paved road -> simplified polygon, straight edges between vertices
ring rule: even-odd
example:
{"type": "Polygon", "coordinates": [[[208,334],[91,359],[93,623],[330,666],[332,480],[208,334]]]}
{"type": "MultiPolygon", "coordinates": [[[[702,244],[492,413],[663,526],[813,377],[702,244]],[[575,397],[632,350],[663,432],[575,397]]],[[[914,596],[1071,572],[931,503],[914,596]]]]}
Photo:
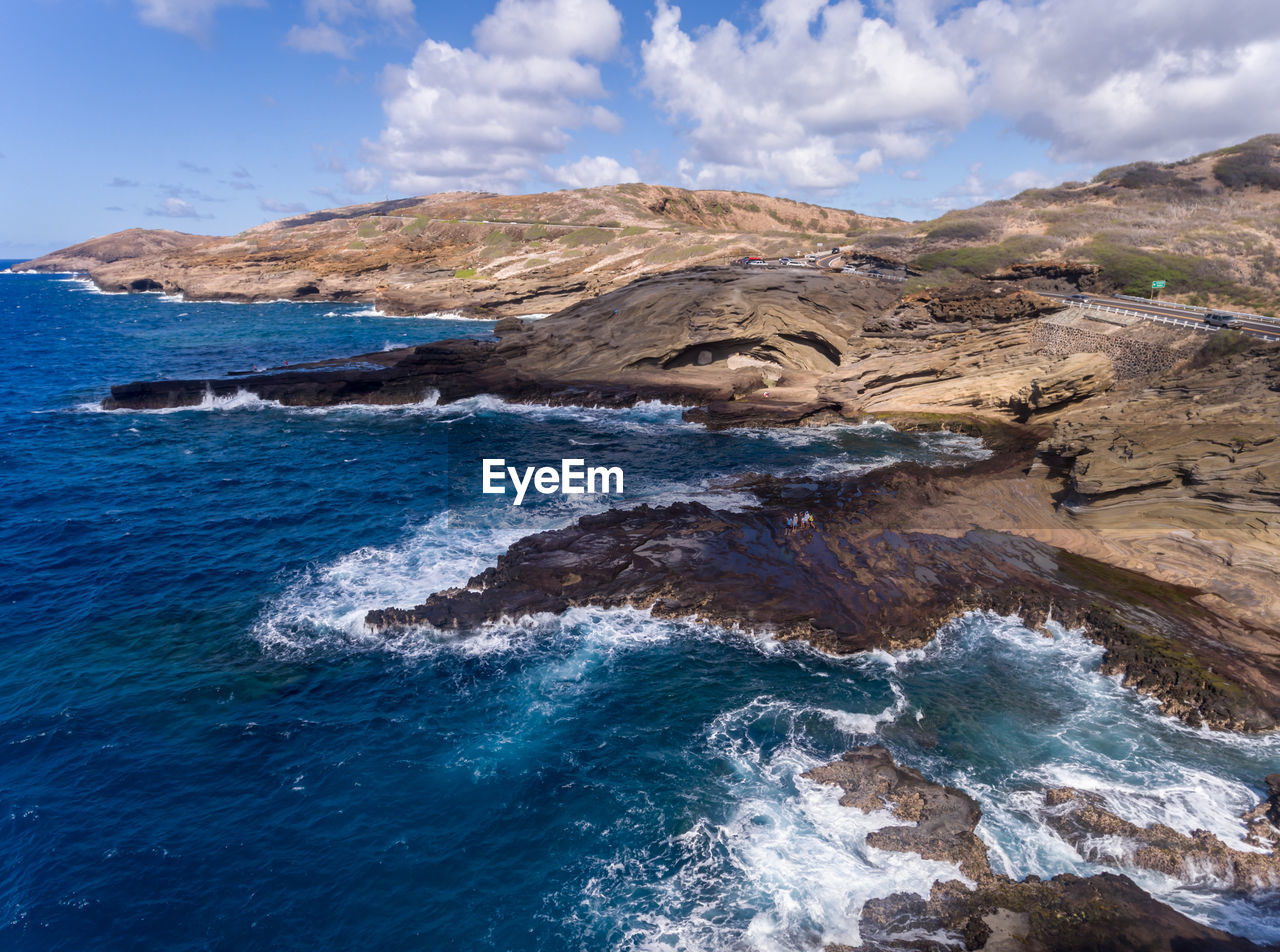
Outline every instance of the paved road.
{"type": "MultiPolygon", "coordinates": [[[[1085,295],[1086,301],[1080,303],[1102,307],[1116,308],[1150,317],[1176,320],[1192,326],[1206,326],[1204,320],[1205,312],[1186,309],[1153,301],[1146,302],[1099,295],[1085,295]]],[[[1280,340],[1280,323],[1263,319],[1239,318],[1233,328],[1248,331],[1267,340],[1280,340]]],[[[1051,292],[1037,292],[1046,297],[1070,303],[1079,300],[1074,295],[1051,292]]]]}

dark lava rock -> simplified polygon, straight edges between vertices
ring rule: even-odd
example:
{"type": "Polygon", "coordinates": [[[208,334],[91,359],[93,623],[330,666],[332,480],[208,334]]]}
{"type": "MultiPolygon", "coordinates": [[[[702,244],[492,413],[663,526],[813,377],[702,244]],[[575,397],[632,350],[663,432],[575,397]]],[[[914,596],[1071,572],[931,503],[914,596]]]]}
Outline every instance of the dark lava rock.
{"type": "MultiPolygon", "coordinates": [[[[841,804],[868,812],[888,807],[899,818],[916,821],[914,826],[887,827],[868,836],[868,845],[957,863],[974,884],[973,888],[953,879],[935,884],[928,897],[903,892],[866,902],[858,922],[864,950],[885,950],[1022,949],[1040,952],[1190,952],[1197,949],[1242,952],[1259,948],[1250,941],[1201,925],[1156,900],[1123,875],[1104,873],[1089,878],[1063,874],[1045,882],[1034,876],[1018,882],[989,871],[985,845],[973,834],[982,811],[964,792],[929,781],[918,771],[898,765],[883,747],[871,746],[848,751],[841,759],[808,772],[806,778],[842,787],[841,804]]],[[[828,946],[828,952],[853,952],[844,946],[828,946]]]]}
{"type": "Polygon", "coordinates": [[[987,848],[974,833],[982,813],[976,801],[960,790],[933,783],[916,770],[898,765],[886,749],[878,745],[854,749],[844,754],[840,760],[810,770],[803,776],[816,782],[839,785],[844,792],[839,803],[870,813],[886,807],[899,819],[911,821],[911,825],[884,827],[869,834],[866,841],[873,847],[900,852],[916,852],[925,858],[955,862],[966,876],[978,881],[986,881],[992,877],[987,858],[987,848]]]}
{"type": "Polygon", "coordinates": [[[572,526],[523,538],[464,587],[436,593],[416,607],[369,611],[365,622],[376,631],[423,624],[439,628],[470,629],[501,618],[584,606],[648,608],[662,617],[689,617],[769,631],[782,638],[802,638],[832,653],[916,647],[928,642],[942,623],[969,609],[1021,614],[1033,626],[1051,617],[1066,626],[1084,626],[1088,636],[1108,648],[1103,666],[1161,699],[1170,713],[1218,727],[1261,730],[1276,726],[1277,700],[1230,676],[1231,660],[1214,644],[1213,634],[1224,622],[1192,599],[1194,592],[1063,552],[1053,546],[1014,534],[976,529],[959,536],[895,530],[905,511],[924,505],[936,491],[937,470],[903,465],[864,478],[824,482],[806,489],[760,480],[766,504],[751,511],[724,512],[696,503],[612,511],[582,518],[572,526]],[[787,529],[787,516],[807,509],[816,519],[813,529],[787,529]]]}

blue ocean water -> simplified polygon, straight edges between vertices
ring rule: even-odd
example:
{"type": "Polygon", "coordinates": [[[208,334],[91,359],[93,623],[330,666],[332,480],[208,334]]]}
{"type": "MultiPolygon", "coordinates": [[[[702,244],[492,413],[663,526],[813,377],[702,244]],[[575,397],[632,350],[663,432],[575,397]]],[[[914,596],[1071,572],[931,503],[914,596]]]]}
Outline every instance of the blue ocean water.
{"type": "MultiPolygon", "coordinates": [[[[1122,816],[1240,838],[1239,814],[1259,799],[1262,776],[1280,767],[1280,741],[1187,730],[1097,672],[1100,651],[1069,631],[1048,640],[1007,618],[967,616],[918,653],[833,659],[799,645],[633,611],[578,610],[456,634],[369,635],[359,621],[369,607],[411,604],[482,569],[513,540],[609,504],[598,497],[536,497],[520,508],[478,492],[478,477],[451,464],[450,449],[534,462],[578,455],[625,467],[628,505],[694,497],[729,506],[751,502],[727,485],[735,473],[807,473],[976,454],[974,442],[949,435],[906,436],[879,426],[709,433],[660,404],[619,411],[511,406],[483,397],[443,407],[287,409],[242,396],[179,412],[98,412],[110,383],[300,362],[489,331],[490,324],[446,318],[392,319],[355,305],[190,303],[154,295],[106,296],[67,276],[0,275],[4,349],[0,366],[0,591],[5,617],[0,685],[0,949],[53,949],[796,949],[857,940],[856,915],[866,899],[956,875],[948,865],[867,847],[866,833],[891,819],[854,812],[799,775],[858,743],[884,742],[901,760],[979,797],[995,866],[1015,875],[1097,871],[1040,823],[1038,790],[1063,783],[1099,791],[1122,816]]],[[[1280,940],[1280,911],[1273,899],[1233,897],[1212,881],[1182,882],[1128,869],[1144,886],[1195,917],[1261,939],[1280,940]]]]}

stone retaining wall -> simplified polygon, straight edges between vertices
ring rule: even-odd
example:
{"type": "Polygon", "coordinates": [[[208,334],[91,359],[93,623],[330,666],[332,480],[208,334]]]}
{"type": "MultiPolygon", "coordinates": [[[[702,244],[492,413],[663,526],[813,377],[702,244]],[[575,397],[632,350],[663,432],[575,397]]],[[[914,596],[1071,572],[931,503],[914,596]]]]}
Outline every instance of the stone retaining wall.
{"type": "Polygon", "coordinates": [[[1076,353],[1101,353],[1112,358],[1116,379],[1130,379],[1168,369],[1186,356],[1172,347],[1135,338],[1113,336],[1062,324],[1039,321],[1032,330],[1032,342],[1050,356],[1065,356],[1076,353]]]}

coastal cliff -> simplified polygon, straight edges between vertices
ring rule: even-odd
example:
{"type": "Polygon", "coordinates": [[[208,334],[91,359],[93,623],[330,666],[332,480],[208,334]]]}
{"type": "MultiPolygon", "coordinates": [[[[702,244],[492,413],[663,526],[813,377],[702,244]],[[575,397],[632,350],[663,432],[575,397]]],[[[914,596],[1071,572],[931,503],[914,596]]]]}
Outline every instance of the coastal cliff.
{"type": "MultiPolygon", "coordinates": [[[[1102,646],[1101,670],[1155,700],[1165,714],[1217,730],[1272,731],[1280,724],[1280,414],[1280,346],[1239,337],[1105,323],[998,280],[903,295],[863,279],[812,272],[767,272],[721,268],[651,276],[537,322],[500,321],[492,339],[447,341],[251,374],[182,381],[151,381],[113,386],[107,409],[168,408],[245,391],[289,405],[416,402],[433,393],[443,403],[486,392],[519,401],[624,407],[646,398],[686,404],[685,417],[713,427],[819,425],[876,418],[907,429],[948,429],[983,437],[987,456],[940,469],[903,463],[861,475],[797,479],[751,476],[733,484],[758,502],[733,512],[694,502],[604,512],[521,540],[463,586],[433,593],[417,606],[371,607],[364,624],[374,634],[421,626],[465,636],[492,621],[583,606],[643,608],[661,617],[690,617],[804,641],[836,654],[921,647],[950,619],[973,610],[1012,614],[1051,636],[1057,623],[1102,646]],[[813,520],[797,530],[787,518],[803,509],[813,520]]],[[[875,846],[954,860],[970,883],[940,882],[927,898],[901,893],[865,904],[860,931],[878,948],[930,948],[901,938],[928,932],[962,937],[969,947],[1078,948],[1081,934],[1097,949],[1253,948],[1249,943],[1199,925],[1157,902],[1122,874],[1015,881],[991,873],[976,827],[978,808],[959,791],[938,789],[878,754],[860,754],[809,776],[843,786],[851,805],[870,810],[876,796],[919,825],[877,831],[875,846]]],[[[1125,836],[1141,853],[1137,868],[1164,870],[1207,864],[1250,889],[1275,882],[1274,860],[1251,858],[1215,840],[1129,825],[1072,791],[1048,790],[1046,823],[1085,850],[1092,835],[1125,836]]],[[[1259,837],[1273,828],[1264,808],[1251,827],[1259,837]]]]}
{"type": "Polygon", "coordinates": [[[536,402],[623,405],[652,397],[691,405],[686,416],[712,426],[812,424],[877,417],[906,428],[953,428],[985,436],[993,458],[951,472],[896,467],[879,474],[802,486],[748,483],[762,505],[746,513],[720,513],[690,504],[588,517],[573,527],[523,541],[462,590],[438,594],[416,608],[373,611],[368,622],[376,629],[418,623],[465,628],[507,615],[587,604],[626,604],[769,630],[841,652],[919,644],[956,612],[981,607],[1082,624],[1108,649],[1103,666],[1189,722],[1234,729],[1269,730],[1280,717],[1280,509],[1280,450],[1275,413],[1280,349],[1264,343],[1096,323],[1044,298],[994,282],[901,297],[872,282],[822,273],[707,269],[650,277],[539,322],[501,321],[493,341],[449,341],[264,374],[117,385],[106,407],[174,407],[245,390],[286,404],[405,403],[434,392],[444,402],[483,393],[536,402]],[[785,514],[799,507],[819,514],[819,527],[800,542],[782,533],[785,514]],[[765,566],[776,581],[765,595],[754,581],[765,566]]]}

